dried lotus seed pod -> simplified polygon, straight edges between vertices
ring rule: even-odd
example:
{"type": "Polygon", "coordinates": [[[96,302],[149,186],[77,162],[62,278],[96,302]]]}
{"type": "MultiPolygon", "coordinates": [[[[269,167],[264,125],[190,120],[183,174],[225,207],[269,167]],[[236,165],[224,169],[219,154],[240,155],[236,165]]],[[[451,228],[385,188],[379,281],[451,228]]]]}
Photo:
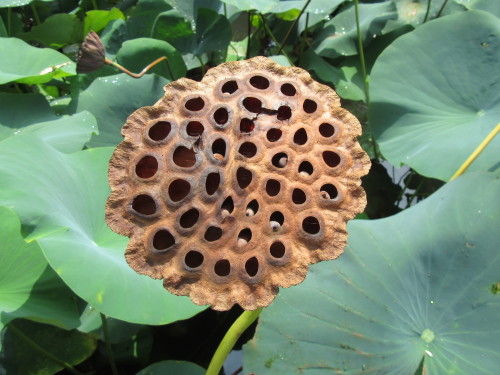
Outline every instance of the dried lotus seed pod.
{"type": "Polygon", "coordinates": [[[236,303],[248,310],[269,305],[281,287],[288,287],[302,282],[311,263],[337,258],[342,252],[347,239],[346,222],[365,209],[366,198],[359,179],[369,171],[370,160],[356,140],[362,130],[356,118],[340,106],[340,100],[332,89],[314,81],[307,72],[299,68],[283,67],[263,56],[244,61],[225,63],[208,71],[201,83],[183,78],[166,85],[164,96],[155,105],[138,109],[129,117],[122,130],[124,140],[115,150],[109,165],[109,181],[112,191],[106,206],[106,221],[113,231],[131,238],[125,253],[128,263],[137,272],[163,281],[166,290],[178,295],[188,295],[197,304],[208,305],[217,310],[228,310],[236,303]]]}

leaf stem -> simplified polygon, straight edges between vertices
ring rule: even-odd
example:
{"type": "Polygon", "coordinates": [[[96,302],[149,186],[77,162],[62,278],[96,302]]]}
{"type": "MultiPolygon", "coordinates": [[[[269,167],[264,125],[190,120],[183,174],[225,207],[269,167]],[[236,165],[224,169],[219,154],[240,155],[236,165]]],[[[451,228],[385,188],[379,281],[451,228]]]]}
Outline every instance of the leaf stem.
{"type": "Polygon", "coordinates": [[[292,31],[302,15],[307,7],[311,1],[312,0],[307,0],[307,1],[304,6],[300,12],[298,16],[294,21],[288,30],[282,42],[279,47],[277,54],[279,55],[288,39],[291,34],[292,31]]]}
{"type": "Polygon", "coordinates": [[[112,372],[113,375],[118,375],[118,371],[116,365],[113,352],[111,346],[107,321],[106,316],[102,313],[100,313],[100,317],[102,322],[102,328],[105,344],[109,362],[112,372]]]}
{"type": "Polygon", "coordinates": [[[41,24],[40,19],[36,6],[35,7],[34,2],[31,2],[30,4],[35,20],[37,25],[39,25],[41,24]]]}
{"type": "Polygon", "coordinates": [[[427,5],[426,13],[424,18],[423,23],[426,23],[428,19],[429,14],[432,0],[428,0],[427,5]]]}
{"type": "Polygon", "coordinates": [[[170,76],[173,82],[174,78],[170,64],[168,59],[166,56],[162,56],[151,63],[144,68],[140,73],[136,74],[131,72],[127,69],[121,65],[116,62],[112,61],[107,58],[105,59],[105,63],[109,65],[111,65],[117,68],[123,72],[135,78],[141,78],[144,74],[161,61],[166,60],[170,76]]]}
{"type": "Polygon", "coordinates": [[[12,33],[11,31],[12,15],[12,9],[13,8],[9,7],[7,9],[7,31],[8,37],[10,37],[12,33]]]}
{"type": "Polygon", "coordinates": [[[263,309],[262,307],[254,311],[244,311],[229,329],[219,345],[210,363],[205,375],[218,375],[228,355],[236,343],[238,339],[245,331],[258,317],[263,309]]]}
{"type": "Polygon", "coordinates": [[[247,42],[246,59],[249,59],[250,57],[251,38],[252,18],[252,11],[250,10],[246,13],[248,13],[248,17],[247,36],[247,42]]]}
{"type": "MultiPolygon", "coordinates": [[[[266,32],[276,44],[277,46],[278,44],[278,42],[272,32],[267,25],[267,24],[263,15],[260,12],[260,15],[264,29],[266,32]]],[[[291,66],[295,66],[294,64],[286,52],[283,50],[282,52],[289,62],[291,66]]]]}
{"type": "Polygon", "coordinates": [[[93,10],[99,10],[96,0],[91,0],[93,8],[95,9],[93,10]]]}
{"type": "Polygon", "coordinates": [[[495,128],[491,131],[481,143],[473,152],[468,158],[460,167],[450,179],[451,181],[463,174],[468,168],[472,163],[486,147],[500,131],[500,123],[498,123],[495,128]]]}
{"type": "Polygon", "coordinates": [[[369,87],[369,79],[367,73],[364,55],[363,44],[360,26],[359,13],[359,7],[358,0],[354,0],[355,11],[356,25],[358,44],[358,49],[360,58],[360,62],[362,71],[364,85],[365,97],[368,108],[370,104],[369,87]]]}
{"type": "Polygon", "coordinates": [[[439,18],[440,17],[442,12],[448,1],[449,0],[444,0],[444,1],[437,14],[435,18],[439,18]]]}
{"type": "Polygon", "coordinates": [[[84,375],[77,370],[70,364],[56,357],[52,354],[41,347],[27,336],[20,330],[11,322],[8,327],[16,336],[27,344],[33,349],[61,366],[72,373],[78,375],[84,375]]]}
{"type": "Polygon", "coordinates": [[[203,62],[202,58],[198,55],[196,55],[196,57],[200,63],[200,65],[202,76],[204,76],[206,72],[205,65],[203,62]]]}

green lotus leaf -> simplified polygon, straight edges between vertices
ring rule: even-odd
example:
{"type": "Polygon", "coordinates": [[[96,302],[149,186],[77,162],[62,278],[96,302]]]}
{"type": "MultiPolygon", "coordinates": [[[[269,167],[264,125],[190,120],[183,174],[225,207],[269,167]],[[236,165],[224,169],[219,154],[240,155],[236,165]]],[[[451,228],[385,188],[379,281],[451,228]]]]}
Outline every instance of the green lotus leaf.
{"type": "Polygon", "coordinates": [[[201,375],[205,374],[205,369],[191,362],[179,361],[168,360],[155,363],[140,371],[135,375],[161,375],[165,374],[186,375],[201,375]]]}
{"type": "Polygon", "coordinates": [[[159,14],[172,9],[167,0],[139,0],[133,11],[126,21],[129,32],[129,39],[151,36],[152,28],[159,14]]]}
{"type": "Polygon", "coordinates": [[[349,237],[347,250],[339,259],[312,266],[305,281],[297,286],[281,292],[271,306],[263,311],[254,339],[244,346],[244,372],[260,374],[321,374],[325,373],[391,375],[414,374],[423,358],[426,373],[436,375],[497,374],[500,361],[499,319],[500,295],[493,293],[492,286],[500,282],[500,231],[500,178],[492,173],[470,173],[450,182],[424,201],[396,215],[380,220],[355,220],[348,224],[349,237]]]}
{"type": "Polygon", "coordinates": [[[232,34],[231,25],[227,19],[223,16],[210,9],[200,8],[197,13],[196,24],[196,31],[190,51],[193,55],[199,55],[219,50],[226,50],[230,42],[232,34]]]}
{"type": "Polygon", "coordinates": [[[108,25],[111,21],[119,19],[125,20],[124,14],[117,8],[114,7],[110,10],[91,10],[86,13],[84,20],[84,35],[86,35],[91,30],[92,30],[98,33],[108,25]]]}
{"type": "Polygon", "coordinates": [[[500,2],[496,1],[486,0],[455,0],[456,2],[461,4],[468,8],[469,9],[473,9],[486,11],[491,13],[497,16],[498,17],[500,17],[500,2]]]}
{"type": "Polygon", "coordinates": [[[75,64],[66,56],[50,48],[36,48],[17,38],[0,38],[0,84],[11,82],[15,82],[31,84],[44,83],[49,81],[54,78],[75,75],[75,64]]]}
{"type": "MultiPolygon", "coordinates": [[[[490,132],[500,120],[500,53],[500,25],[498,18],[481,11],[469,11],[431,21],[402,36],[384,50],[374,65],[371,75],[370,94],[372,103],[369,114],[373,133],[385,158],[393,165],[407,164],[423,175],[447,181],[490,132]]],[[[468,171],[480,170],[499,171],[498,154],[500,147],[500,137],[496,137],[474,162],[468,171]]]]}
{"type": "Polygon", "coordinates": [[[49,266],[40,248],[36,242],[26,243],[21,236],[21,224],[15,213],[5,207],[0,207],[0,231],[2,235],[0,246],[0,330],[12,320],[23,317],[51,324],[68,329],[72,329],[79,325],[79,317],[76,304],[76,297],[53,270],[49,266]]]}
{"type": "Polygon", "coordinates": [[[31,134],[24,135],[9,138],[0,143],[0,178],[2,185],[0,192],[0,204],[10,207],[19,215],[24,226],[33,228],[27,240],[36,240],[42,249],[49,263],[72,290],[96,309],[111,317],[137,323],[162,324],[191,317],[203,308],[196,306],[186,297],[174,296],[164,290],[161,281],[137,274],[129,267],[124,258],[124,251],[128,239],[117,235],[108,228],[104,220],[104,206],[110,191],[107,182],[107,167],[112,148],[91,149],[71,154],[62,153],[31,134]]]}

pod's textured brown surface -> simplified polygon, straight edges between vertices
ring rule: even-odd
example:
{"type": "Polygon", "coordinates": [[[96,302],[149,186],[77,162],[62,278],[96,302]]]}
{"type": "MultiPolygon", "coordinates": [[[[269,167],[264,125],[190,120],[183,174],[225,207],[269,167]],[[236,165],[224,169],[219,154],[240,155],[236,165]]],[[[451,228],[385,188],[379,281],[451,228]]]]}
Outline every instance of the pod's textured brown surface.
{"type": "Polygon", "coordinates": [[[129,117],[122,130],[124,140],[116,149],[109,164],[109,181],[112,191],[107,203],[106,220],[113,231],[131,238],[125,254],[128,264],[139,273],[163,280],[166,290],[178,295],[189,295],[195,303],[208,305],[217,310],[227,310],[236,303],[249,311],[270,304],[281,287],[288,287],[302,282],[311,263],[337,258],[342,252],[347,239],[346,222],[365,209],[366,198],[359,179],[369,171],[370,160],[356,140],[362,130],[356,118],[340,106],[340,101],[333,89],[315,82],[303,69],[280,66],[268,58],[257,57],[246,61],[225,63],[208,71],[201,83],[182,78],[165,86],[165,96],[152,106],[140,108],[129,117]]]}

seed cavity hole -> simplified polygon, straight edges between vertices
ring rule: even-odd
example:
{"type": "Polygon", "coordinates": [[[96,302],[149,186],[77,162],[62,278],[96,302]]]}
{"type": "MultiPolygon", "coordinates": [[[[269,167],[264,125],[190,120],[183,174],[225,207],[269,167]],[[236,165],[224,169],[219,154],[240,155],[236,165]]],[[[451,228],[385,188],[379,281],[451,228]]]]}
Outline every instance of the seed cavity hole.
{"type": "Polygon", "coordinates": [[[293,140],[295,144],[299,145],[303,145],[307,142],[308,138],[306,130],[303,128],[301,128],[295,133],[294,138],[293,140]]]}
{"type": "Polygon", "coordinates": [[[304,177],[307,177],[312,175],[314,170],[313,167],[311,163],[307,161],[304,161],[300,163],[298,170],[299,174],[304,177]]]}
{"type": "Polygon", "coordinates": [[[162,229],[157,231],[153,237],[153,248],[158,251],[163,251],[167,250],[172,247],[175,243],[175,239],[169,231],[165,229],[162,229]]]}
{"type": "Polygon", "coordinates": [[[222,93],[232,94],[238,90],[238,85],[236,81],[232,80],[230,80],[223,84],[222,88],[221,89],[222,93]]]}
{"type": "Polygon", "coordinates": [[[215,274],[221,277],[224,277],[229,275],[231,270],[230,262],[226,259],[222,259],[222,260],[217,261],[214,266],[214,270],[215,274]]]}
{"type": "Polygon", "coordinates": [[[259,268],[259,263],[257,258],[255,257],[250,257],[245,263],[245,270],[247,274],[251,277],[253,277],[256,275],[257,275],[259,268]]]}
{"type": "Polygon", "coordinates": [[[193,208],[184,213],[180,218],[179,221],[181,227],[186,229],[189,228],[193,227],[195,225],[199,218],[199,212],[197,209],[193,208]]]}
{"type": "Polygon", "coordinates": [[[259,205],[257,200],[255,199],[253,199],[247,206],[245,213],[246,216],[249,217],[256,215],[259,209],[259,205]]]}
{"type": "Polygon", "coordinates": [[[152,197],[146,194],[140,194],[134,198],[132,204],[132,208],[138,213],[144,215],[152,215],[156,213],[157,207],[156,203],[152,197]]]}
{"type": "Polygon", "coordinates": [[[176,165],[180,167],[187,168],[191,167],[195,164],[196,160],[196,156],[194,150],[188,148],[184,146],[180,146],[175,149],[175,150],[173,154],[173,161],[176,165]]]}
{"type": "Polygon", "coordinates": [[[334,184],[325,184],[321,187],[320,192],[323,199],[336,199],[338,195],[338,191],[334,184]]]}
{"type": "Polygon", "coordinates": [[[275,142],[279,140],[280,139],[282,135],[282,131],[278,129],[274,128],[273,128],[269,130],[268,131],[266,135],[267,139],[271,142],[275,142]]]}
{"type": "Polygon", "coordinates": [[[223,202],[221,206],[221,214],[222,212],[225,217],[224,212],[227,212],[227,214],[231,214],[233,212],[234,208],[234,204],[233,200],[231,196],[228,196],[223,202]]]}
{"type": "Polygon", "coordinates": [[[278,168],[284,168],[288,162],[288,157],[286,153],[278,153],[273,156],[271,161],[274,166],[278,168]]]}
{"type": "Polygon", "coordinates": [[[340,164],[341,160],[340,156],[336,153],[332,151],[324,151],[322,154],[324,162],[330,167],[332,168],[336,167],[340,164]]]}
{"type": "Polygon", "coordinates": [[[275,196],[278,194],[279,194],[281,186],[279,181],[273,179],[269,179],[266,184],[266,191],[269,196],[275,196]]]}
{"type": "Polygon", "coordinates": [[[216,192],[219,187],[221,179],[220,176],[221,175],[217,172],[212,172],[207,175],[205,186],[207,194],[212,195],[216,192]]]}
{"type": "Polygon", "coordinates": [[[250,241],[252,237],[252,233],[250,229],[248,228],[244,228],[246,229],[241,230],[239,234],[238,235],[237,242],[238,246],[242,246],[246,245],[250,241]]]}
{"type": "Polygon", "coordinates": [[[277,242],[272,243],[270,247],[270,252],[271,256],[278,259],[283,258],[286,252],[286,251],[285,247],[283,243],[279,241],[275,241],[277,242]]]}
{"type": "Polygon", "coordinates": [[[285,219],[283,214],[279,211],[276,211],[272,213],[270,217],[270,225],[271,229],[275,232],[279,230],[283,224],[285,219]]]}
{"type": "Polygon", "coordinates": [[[196,121],[191,121],[187,124],[186,131],[189,136],[200,136],[204,131],[204,127],[200,122],[196,121]]]}
{"type": "Polygon", "coordinates": [[[286,83],[281,86],[281,91],[284,95],[289,96],[293,96],[296,94],[296,90],[294,86],[293,85],[289,83],[286,83]]]}
{"type": "Polygon", "coordinates": [[[219,240],[222,236],[223,232],[221,228],[213,226],[211,226],[207,228],[207,229],[204,236],[204,239],[209,242],[213,242],[219,240]]]}
{"type": "Polygon", "coordinates": [[[290,119],[292,115],[292,111],[290,107],[286,106],[281,106],[278,108],[277,115],[277,119],[281,121],[284,121],[290,119]]]}
{"type": "Polygon", "coordinates": [[[140,159],[140,160],[137,164],[135,170],[137,176],[145,179],[153,177],[156,173],[158,169],[158,161],[155,157],[150,155],[147,155],[140,159]]]}
{"type": "Polygon", "coordinates": [[[200,97],[196,97],[196,98],[189,99],[185,104],[185,108],[189,110],[190,111],[199,111],[203,109],[205,105],[205,104],[204,100],[200,97]]]}
{"type": "Polygon", "coordinates": [[[226,143],[223,139],[219,138],[220,139],[215,140],[212,145],[212,152],[215,159],[220,160],[224,159],[226,155],[226,143]]]}
{"type": "Polygon", "coordinates": [[[243,100],[243,106],[250,112],[254,113],[258,113],[262,112],[262,103],[259,99],[252,97],[248,97],[243,100]]]}
{"type": "Polygon", "coordinates": [[[250,133],[254,130],[255,126],[255,125],[254,121],[247,118],[242,118],[240,122],[240,132],[243,133],[250,133]]]}
{"type": "Polygon", "coordinates": [[[303,104],[303,108],[306,113],[310,114],[314,113],[317,109],[317,103],[314,101],[310,99],[306,99],[303,104]]]}
{"type": "Polygon", "coordinates": [[[335,127],[332,125],[328,123],[322,123],[319,127],[319,131],[322,136],[326,138],[333,136],[335,132],[335,127]]]}
{"type": "Polygon", "coordinates": [[[195,250],[190,250],[185,256],[184,261],[187,267],[192,269],[200,267],[203,264],[204,260],[204,256],[200,252],[195,250]]]}
{"type": "Polygon", "coordinates": [[[302,225],[303,230],[307,233],[312,234],[316,234],[320,232],[320,224],[317,218],[316,218],[312,216],[308,216],[303,220],[302,225]]]}
{"type": "Polygon", "coordinates": [[[191,187],[190,183],[187,181],[183,179],[178,179],[171,182],[168,189],[168,194],[170,198],[173,202],[177,202],[183,199],[189,194],[191,187]]]}
{"type": "Polygon", "coordinates": [[[270,84],[269,80],[266,78],[262,76],[254,76],[250,78],[250,84],[254,87],[258,89],[264,90],[268,88],[269,88],[270,84]]]}
{"type": "Polygon", "coordinates": [[[225,108],[218,108],[214,113],[213,117],[215,122],[220,125],[223,125],[227,123],[229,118],[229,113],[227,109],[225,108]]]}
{"type": "Polygon", "coordinates": [[[171,125],[169,122],[165,121],[158,121],[158,122],[151,126],[148,132],[148,135],[151,140],[156,141],[161,141],[167,138],[170,133],[171,129],[171,125]]]}
{"type": "Polygon", "coordinates": [[[293,203],[297,204],[301,204],[305,203],[306,199],[306,195],[304,191],[298,188],[295,188],[292,193],[292,199],[293,203]]]}
{"type": "Polygon", "coordinates": [[[246,142],[242,143],[238,151],[241,155],[245,156],[243,157],[251,158],[256,155],[257,151],[257,148],[255,144],[251,142],[246,142]]]}
{"type": "Polygon", "coordinates": [[[236,177],[238,184],[241,189],[245,189],[251,183],[252,179],[252,172],[242,167],[238,167],[236,174],[236,177]]]}

